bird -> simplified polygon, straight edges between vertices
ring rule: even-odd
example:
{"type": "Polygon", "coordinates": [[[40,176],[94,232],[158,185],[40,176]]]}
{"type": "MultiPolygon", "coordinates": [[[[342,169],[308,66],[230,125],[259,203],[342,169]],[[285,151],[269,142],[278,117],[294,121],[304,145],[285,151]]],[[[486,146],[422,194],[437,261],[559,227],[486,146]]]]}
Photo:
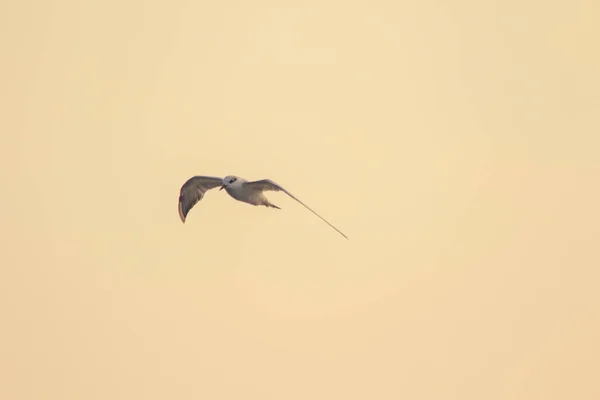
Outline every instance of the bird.
{"type": "Polygon", "coordinates": [[[185,223],[187,215],[190,211],[204,196],[208,190],[220,187],[219,191],[225,189],[228,194],[236,200],[255,206],[264,206],[268,208],[282,209],[265,198],[264,191],[282,191],[302,205],[347,239],[349,238],[337,228],[277,183],[269,179],[265,179],[253,181],[249,181],[243,178],[231,175],[222,178],[211,176],[194,176],[188,179],[181,187],[178,202],[178,210],[181,221],[185,223]]]}

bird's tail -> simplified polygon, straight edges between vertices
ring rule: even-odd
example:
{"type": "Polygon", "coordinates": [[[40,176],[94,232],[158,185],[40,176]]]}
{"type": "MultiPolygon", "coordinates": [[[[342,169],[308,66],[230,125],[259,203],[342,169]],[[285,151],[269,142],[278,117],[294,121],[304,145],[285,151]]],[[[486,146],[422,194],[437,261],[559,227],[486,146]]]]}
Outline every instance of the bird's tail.
{"type": "Polygon", "coordinates": [[[282,209],[281,208],[269,202],[270,201],[265,201],[263,204],[264,206],[278,209],[282,209]]]}

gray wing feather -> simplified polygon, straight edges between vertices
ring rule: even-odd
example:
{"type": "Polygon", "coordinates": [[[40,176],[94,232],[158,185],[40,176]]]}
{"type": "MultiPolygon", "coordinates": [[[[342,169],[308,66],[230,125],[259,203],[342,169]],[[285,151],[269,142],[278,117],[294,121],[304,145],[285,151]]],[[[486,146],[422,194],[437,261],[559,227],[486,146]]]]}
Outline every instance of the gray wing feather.
{"type": "Polygon", "coordinates": [[[265,179],[256,181],[248,182],[247,181],[246,185],[257,190],[266,191],[282,191],[302,205],[326,223],[347,239],[349,238],[337,228],[297,198],[278,184],[271,180],[265,179]]]}
{"type": "Polygon", "coordinates": [[[207,176],[194,176],[184,183],[180,190],[180,193],[178,203],[178,209],[179,215],[183,223],[185,223],[186,217],[189,212],[194,206],[198,202],[203,198],[206,191],[222,185],[222,178],[207,176]]]}
{"type": "Polygon", "coordinates": [[[247,186],[263,191],[282,191],[294,198],[293,196],[282,187],[276,183],[271,180],[267,179],[255,181],[250,182],[246,182],[247,186]]]}

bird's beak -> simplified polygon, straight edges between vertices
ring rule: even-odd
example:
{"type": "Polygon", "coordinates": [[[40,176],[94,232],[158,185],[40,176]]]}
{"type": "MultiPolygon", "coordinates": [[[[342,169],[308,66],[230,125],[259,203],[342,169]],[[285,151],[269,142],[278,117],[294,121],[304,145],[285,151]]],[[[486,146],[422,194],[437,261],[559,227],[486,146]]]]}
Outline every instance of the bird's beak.
{"type": "Polygon", "coordinates": [[[224,185],[222,185],[219,190],[219,191],[224,189],[225,188],[227,187],[224,185]]]}

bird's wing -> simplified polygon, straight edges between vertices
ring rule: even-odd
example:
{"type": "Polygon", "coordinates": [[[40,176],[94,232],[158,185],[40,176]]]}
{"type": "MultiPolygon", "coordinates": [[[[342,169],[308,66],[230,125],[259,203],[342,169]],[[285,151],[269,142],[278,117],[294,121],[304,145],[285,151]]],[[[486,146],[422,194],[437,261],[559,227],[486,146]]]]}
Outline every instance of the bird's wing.
{"type": "Polygon", "coordinates": [[[309,207],[281,186],[271,180],[266,179],[256,181],[246,182],[245,185],[254,189],[264,191],[281,191],[285,193],[292,198],[298,202],[326,223],[347,239],[347,236],[334,226],[309,207]]]}
{"type": "Polygon", "coordinates": [[[194,176],[184,183],[180,190],[180,193],[178,203],[178,208],[179,216],[184,224],[187,215],[194,205],[202,199],[206,191],[222,185],[222,178],[206,176],[194,176]]]}

